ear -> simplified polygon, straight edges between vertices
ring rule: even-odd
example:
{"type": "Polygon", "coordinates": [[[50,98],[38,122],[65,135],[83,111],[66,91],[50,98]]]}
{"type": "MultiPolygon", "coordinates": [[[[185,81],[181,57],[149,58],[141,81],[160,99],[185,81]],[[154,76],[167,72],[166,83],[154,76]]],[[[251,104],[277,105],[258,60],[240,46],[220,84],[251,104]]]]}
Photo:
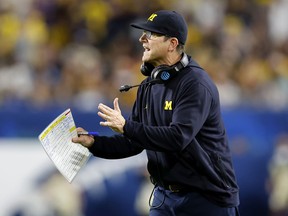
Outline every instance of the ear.
{"type": "Polygon", "coordinates": [[[178,45],[179,43],[177,38],[174,37],[170,39],[170,44],[168,50],[170,51],[174,51],[178,45]]]}

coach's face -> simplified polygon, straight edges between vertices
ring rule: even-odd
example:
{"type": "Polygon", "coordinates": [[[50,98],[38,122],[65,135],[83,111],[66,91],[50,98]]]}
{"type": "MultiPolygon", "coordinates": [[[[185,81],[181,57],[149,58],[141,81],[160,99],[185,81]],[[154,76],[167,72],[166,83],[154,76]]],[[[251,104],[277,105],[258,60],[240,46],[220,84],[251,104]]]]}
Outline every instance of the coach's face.
{"type": "Polygon", "coordinates": [[[155,33],[148,31],[144,31],[139,40],[143,45],[144,51],[142,58],[142,61],[145,62],[149,63],[156,67],[157,66],[161,65],[166,64],[166,60],[168,52],[168,49],[170,42],[169,40],[165,40],[165,36],[155,33]]]}

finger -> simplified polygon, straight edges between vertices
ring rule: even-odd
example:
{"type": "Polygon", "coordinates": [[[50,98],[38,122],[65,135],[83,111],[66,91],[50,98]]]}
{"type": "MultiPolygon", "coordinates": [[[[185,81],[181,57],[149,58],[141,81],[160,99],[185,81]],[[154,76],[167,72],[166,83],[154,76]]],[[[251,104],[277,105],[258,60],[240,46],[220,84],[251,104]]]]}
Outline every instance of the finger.
{"type": "MultiPolygon", "coordinates": [[[[76,143],[80,143],[84,141],[85,141],[86,138],[84,138],[85,136],[78,135],[77,137],[73,137],[72,140],[72,141],[76,143]]],[[[87,130],[82,129],[84,128],[79,127],[77,129],[76,127],[77,134],[82,133],[80,132],[84,132],[87,130]]]]}
{"type": "Polygon", "coordinates": [[[80,127],[76,128],[77,133],[78,132],[82,132],[85,131],[83,128],[80,127]]]}
{"type": "Polygon", "coordinates": [[[108,114],[112,112],[114,112],[112,111],[114,110],[109,107],[101,103],[100,103],[98,107],[98,109],[102,112],[106,114],[108,114]]]}
{"type": "Polygon", "coordinates": [[[85,139],[81,136],[77,137],[74,137],[72,138],[72,142],[77,143],[82,143],[84,140],[85,139]]]}
{"type": "Polygon", "coordinates": [[[93,144],[94,140],[93,136],[87,135],[81,135],[78,137],[73,137],[72,140],[73,143],[77,143],[82,145],[86,147],[90,147],[93,144]]]}
{"type": "Polygon", "coordinates": [[[100,125],[102,126],[106,126],[111,127],[112,125],[112,123],[110,122],[106,122],[108,121],[102,122],[101,120],[100,125]]]}
{"type": "Polygon", "coordinates": [[[121,113],[120,106],[119,108],[119,104],[118,100],[119,102],[118,98],[115,98],[113,103],[114,105],[114,110],[115,110],[121,113]]]}
{"type": "Polygon", "coordinates": [[[101,112],[96,113],[103,119],[107,121],[108,119],[109,121],[109,116],[101,112]]]}

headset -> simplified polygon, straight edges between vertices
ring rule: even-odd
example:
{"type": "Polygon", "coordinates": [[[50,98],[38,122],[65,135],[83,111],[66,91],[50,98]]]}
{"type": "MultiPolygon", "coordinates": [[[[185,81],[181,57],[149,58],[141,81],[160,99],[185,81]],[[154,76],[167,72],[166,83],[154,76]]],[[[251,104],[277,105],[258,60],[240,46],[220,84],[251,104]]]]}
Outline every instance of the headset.
{"type": "Polygon", "coordinates": [[[188,57],[186,53],[183,53],[183,55],[180,61],[175,64],[171,66],[166,65],[162,65],[155,67],[152,64],[148,63],[143,63],[140,68],[141,73],[145,76],[151,76],[152,80],[159,80],[163,82],[167,81],[175,76],[180,70],[184,68],[188,65],[189,61],[188,57]]]}
{"type": "Polygon", "coordinates": [[[151,80],[145,83],[134,85],[122,85],[119,90],[121,92],[130,90],[132,88],[151,83],[162,83],[169,80],[173,77],[176,76],[179,71],[184,68],[189,64],[189,60],[187,54],[183,52],[183,55],[180,61],[175,64],[171,66],[167,65],[162,65],[155,67],[152,64],[148,63],[143,63],[140,68],[141,73],[145,76],[151,76],[151,80]]]}

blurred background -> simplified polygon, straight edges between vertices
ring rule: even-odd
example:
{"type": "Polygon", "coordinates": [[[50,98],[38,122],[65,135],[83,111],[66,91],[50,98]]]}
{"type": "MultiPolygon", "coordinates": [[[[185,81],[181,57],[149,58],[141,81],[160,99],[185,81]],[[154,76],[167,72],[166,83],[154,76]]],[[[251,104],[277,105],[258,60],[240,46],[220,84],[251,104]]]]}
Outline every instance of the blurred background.
{"type": "Polygon", "coordinates": [[[125,160],[110,161],[92,157],[70,185],[55,169],[38,140],[38,136],[50,122],[67,108],[71,108],[76,125],[108,135],[112,134],[112,130],[99,127],[99,119],[97,115],[97,104],[101,102],[111,105],[114,98],[118,96],[123,114],[128,117],[137,89],[122,93],[117,90],[124,84],[138,84],[145,78],[139,71],[143,49],[138,40],[141,32],[131,28],[129,24],[146,18],[153,12],[160,9],[171,9],[180,12],[187,20],[189,31],[186,50],[212,77],[219,89],[223,115],[229,138],[237,177],[240,188],[240,211],[242,216],[269,215],[288,215],[288,51],[288,0],[148,0],[1,0],[0,5],[0,200],[0,216],[143,216],[148,215],[148,199],[152,189],[147,177],[145,153],[125,160]]]}

